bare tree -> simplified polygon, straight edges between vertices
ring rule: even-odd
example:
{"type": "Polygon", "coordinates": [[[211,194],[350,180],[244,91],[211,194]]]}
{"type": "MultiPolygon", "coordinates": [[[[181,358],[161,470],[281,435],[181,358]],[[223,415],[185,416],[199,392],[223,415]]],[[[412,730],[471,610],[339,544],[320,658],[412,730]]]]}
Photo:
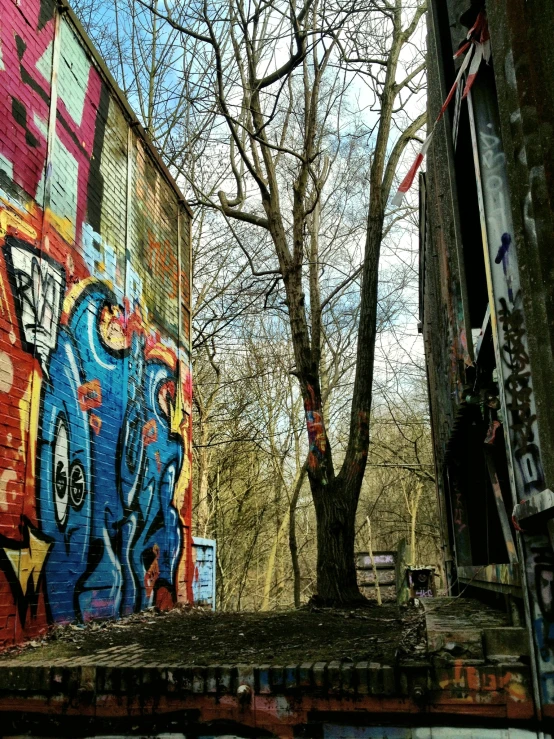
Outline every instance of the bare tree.
{"type": "Polygon", "coordinates": [[[247,2],[231,0],[191,5],[182,1],[160,3],[138,2],[183,39],[183,47],[195,44],[194,58],[185,53],[186,72],[203,81],[202,115],[212,114],[225,124],[230,142],[224,151],[220,127],[211,141],[212,150],[226,156],[235,192],[228,194],[229,177],[215,198],[190,180],[198,202],[215,208],[226,220],[254,275],[271,280],[265,296],[287,312],[294,357],[292,372],[297,377],[303,402],[309,443],[308,477],[315,507],[318,533],[317,594],[323,602],[354,602],[360,599],[354,564],[355,516],[368,453],[377,314],[379,260],[383,238],[395,216],[387,217],[389,195],[403,151],[426,121],[412,101],[419,92],[424,63],[417,49],[419,22],[425,10],[425,0],[368,0],[364,3],[330,0],[247,2]],[[375,123],[368,137],[371,144],[368,215],[362,262],[340,278],[322,280],[325,270],[320,251],[320,206],[323,192],[332,180],[332,169],[337,152],[345,143],[343,112],[348,88],[362,75],[374,96],[370,106],[375,123]],[[322,365],[327,311],[360,280],[355,372],[347,443],[338,466],[325,416],[322,365]],[[231,222],[262,230],[272,247],[273,259],[269,256],[267,240],[255,248],[231,222]]]}

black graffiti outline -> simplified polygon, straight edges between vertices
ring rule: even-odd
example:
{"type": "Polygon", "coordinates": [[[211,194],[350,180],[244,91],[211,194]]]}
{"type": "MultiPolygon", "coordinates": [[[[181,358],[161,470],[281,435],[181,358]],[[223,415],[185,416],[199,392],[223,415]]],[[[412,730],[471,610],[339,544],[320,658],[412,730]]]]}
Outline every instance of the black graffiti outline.
{"type": "Polygon", "coordinates": [[[538,417],[531,413],[531,406],[532,388],[530,384],[531,373],[529,367],[529,357],[523,341],[526,332],[524,324],[523,312],[517,305],[519,293],[512,309],[508,305],[507,301],[504,297],[500,298],[501,309],[498,314],[498,319],[503,329],[505,342],[502,347],[503,355],[503,360],[511,373],[505,381],[505,388],[509,396],[506,406],[511,414],[511,422],[510,426],[516,441],[516,446],[521,453],[525,453],[529,444],[534,441],[533,425],[538,417]]]}
{"type": "MultiPolygon", "coordinates": [[[[554,622],[554,554],[550,545],[546,537],[538,537],[534,540],[531,540],[529,546],[531,560],[530,564],[532,568],[536,597],[538,606],[543,617],[550,623],[554,622]]],[[[547,629],[544,634],[545,643],[549,641],[547,629]]]]}
{"type": "MultiPolygon", "coordinates": [[[[52,313],[52,324],[54,317],[58,317],[56,329],[53,333],[55,340],[49,350],[49,356],[57,349],[59,330],[59,318],[63,312],[64,290],[66,276],[65,269],[60,263],[26,241],[12,236],[6,236],[3,248],[11,290],[16,307],[21,342],[23,350],[33,356],[42,355],[36,341],[27,340],[27,332],[29,328],[34,329],[36,337],[47,333],[41,324],[46,308],[49,307],[52,313]],[[52,275],[47,275],[46,281],[43,280],[42,262],[51,267],[59,276],[60,287],[57,302],[43,300],[41,310],[29,297],[28,291],[32,290],[34,295],[34,284],[33,274],[38,277],[41,287],[44,281],[48,290],[57,279],[52,275]],[[14,263],[13,250],[21,250],[27,252],[31,259],[32,271],[31,275],[16,268],[14,263]],[[25,306],[29,308],[35,317],[35,324],[24,324],[24,312],[25,306]]],[[[40,294],[45,294],[43,289],[40,294]]]]}

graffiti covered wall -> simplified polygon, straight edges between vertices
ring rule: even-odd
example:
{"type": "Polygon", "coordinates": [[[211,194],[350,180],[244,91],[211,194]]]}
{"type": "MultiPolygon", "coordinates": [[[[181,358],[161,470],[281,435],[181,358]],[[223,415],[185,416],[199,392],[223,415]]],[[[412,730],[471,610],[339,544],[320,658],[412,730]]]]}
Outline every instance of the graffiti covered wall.
{"type": "MultiPolygon", "coordinates": [[[[506,164],[495,92],[491,79],[482,74],[470,98],[473,113],[476,165],[480,168],[482,206],[487,237],[487,265],[490,277],[490,303],[500,381],[499,387],[506,413],[505,423],[508,430],[509,460],[515,493],[514,502],[524,501],[545,490],[546,483],[539,440],[539,424],[529,349],[529,340],[523,308],[523,293],[511,206],[506,164]]],[[[520,530],[527,582],[543,708],[550,715],[554,701],[554,554],[547,528],[543,525],[532,530],[520,530]]]]}
{"type": "Polygon", "coordinates": [[[50,623],[120,616],[153,605],[163,608],[192,598],[191,555],[191,388],[189,342],[190,213],[95,59],[90,47],[73,25],[71,14],[58,9],[54,0],[6,0],[0,20],[0,403],[0,647],[40,632],[50,623]]]}

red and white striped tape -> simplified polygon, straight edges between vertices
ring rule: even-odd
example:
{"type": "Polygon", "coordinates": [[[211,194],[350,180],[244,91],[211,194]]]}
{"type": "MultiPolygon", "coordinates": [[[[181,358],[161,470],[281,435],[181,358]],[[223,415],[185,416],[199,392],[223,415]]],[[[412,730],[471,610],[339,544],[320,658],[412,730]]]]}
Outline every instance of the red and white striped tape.
{"type": "Polygon", "coordinates": [[[454,56],[454,60],[466,52],[465,56],[452,87],[440,110],[431,130],[424,142],[414,162],[402,181],[392,202],[395,207],[401,207],[405,195],[411,187],[416,174],[423,161],[429,147],[437,125],[443,116],[456,91],[462,77],[469,65],[468,77],[463,92],[462,99],[466,97],[474,83],[482,60],[489,61],[490,57],[490,39],[485,15],[482,10],[478,16],[476,22],[467,34],[468,41],[462,46],[454,56]]]}

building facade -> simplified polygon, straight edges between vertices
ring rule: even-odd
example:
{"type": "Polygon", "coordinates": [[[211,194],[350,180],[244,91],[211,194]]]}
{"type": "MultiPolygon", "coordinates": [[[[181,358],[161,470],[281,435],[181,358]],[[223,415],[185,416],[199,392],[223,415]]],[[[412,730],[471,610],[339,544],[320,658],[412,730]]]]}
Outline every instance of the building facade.
{"type": "Polygon", "coordinates": [[[2,5],[0,33],[0,648],[39,633],[52,623],[121,616],[154,605],[163,609],[192,598],[190,300],[190,209],[71,10],[60,0],[7,0],[2,5]]]}
{"type": "Polygon", "coordinates": [[[462,56],[454,58],[481,12],[486,19],[491,51],[490,62],[482,61],[468,98],[456,95],[436,129],[427,160],[426,173],[420,177],[420,317],[425,346],[445,562],[451,594],[484,599],[510,611],[513,625],[524,628],[530,640],[534,695],[538,717],[554,718],[554,383],[554,51],[551,43],[554,17],[549,0],[485,0],[431,0],[428,18],[429,121],[435,120],[453,84],[462,56]]]}

